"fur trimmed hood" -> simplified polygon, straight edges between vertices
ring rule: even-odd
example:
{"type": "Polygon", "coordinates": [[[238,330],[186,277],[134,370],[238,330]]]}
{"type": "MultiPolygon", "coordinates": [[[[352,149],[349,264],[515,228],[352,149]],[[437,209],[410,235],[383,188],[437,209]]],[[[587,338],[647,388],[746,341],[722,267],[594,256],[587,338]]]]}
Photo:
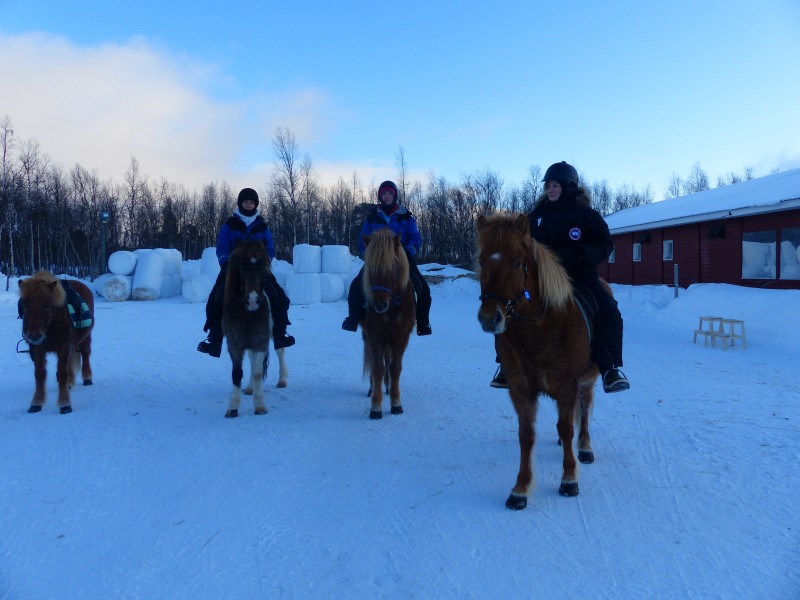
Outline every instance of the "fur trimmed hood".
{"type": "MultiPolygon", "coordinates": [[[[568,192],[562,192],[562,197],[556,202],[573,202],[578,206],[591,208],[592,205],[590,192],[583,186],[578,186],[578,187],[568,192]]],[[[543,193],[536,201],[533,208],[533,211],[540,210],[544,204],[550,202],[546,194],[543,193]]]]}

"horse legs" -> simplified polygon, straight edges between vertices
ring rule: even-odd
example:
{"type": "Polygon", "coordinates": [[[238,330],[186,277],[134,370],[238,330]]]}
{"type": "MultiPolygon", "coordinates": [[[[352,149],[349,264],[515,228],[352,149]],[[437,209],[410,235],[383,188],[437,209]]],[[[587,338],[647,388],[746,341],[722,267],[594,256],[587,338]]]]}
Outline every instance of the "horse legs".
{"type": "Polygon", "coordinates": [[[288,380],[288,370],[286,365],[285,356],[285,348],[281,348],[276,351],[279,362],[279,379],[277,385],[278,388],[283,388],[287,386],[288,380]]]}
{"type": "Polygon", "coordinates": [[[589,429],[589,421],[591,413],[594,393],[593,387],[595,378],[590,385],[581,385],[579,392],[580,396],[579,400],[580,418],[580,428],[578,438],[578,460],[582,463],[589,464],[594,462],[594,455],[591,445],[589,429]]]}
{"type": "Polygon", "coordinates": [[[93,384],[93,375],[90,361],[91,349],[91,333],[86,338],[80,341],[77,347],[81,357],[81,376],[83,385],[88,386],[93,384]]]}
{"type": "Polygon", "coordinates": [[[263,372],[263,366],[265,355],[268,350],[263,351],[256,351],[248,349],[247,353],[250,360],[251,368],[251,386],[253,390],[253,396],[255,415],[262,415],[267,413],[267,410],[264,399],[263,372]]]}
{"type": "Polygon", "coordinates": [[[532,464],[532,453],[535,441],[535,424],[537,400],[520,399],[512,392],[512,399],[518,418],[518,433],[520,449],[520,464],[516,483],[506,501],[506,507],[513,510],[521,510],[527,507],[527,500],[533,479],[532,464]]]}
{"type": "Polygon", "coordinates": [[[382,381],[384,377],[385,371],[383,356],[379,353],[372,353],[372,361],[370,374],[371,384],[371,407],[369,417],[371,419],[382,419],[382,402],[383,398],[382,381]]]}
{"type": "Polygon", "coordinates": [[[58,403],[60,414],[66,414],[72,412],[69,390],[74,383],[75,377],[73,355],[75,351],[71,344],[57,352],[57,369],[56,376],[59,390],[58,397],[58,403]]]}
{"type": "Polygon", "coordinates": [[[403,410],[400,398],[400,389],[399,382],[402,369],[402,356],[395,355],[393,355],[389,364],[387,372],[389,376],[390,389],[389,393],[391,401],[391,414],[402,414],[403,410]]]}
{"type": "Polygon", "coordinates": [[[35,389],[28,412],[33,413],[40,412],[45,402],[45,386],[47,373],[46,364],[47,360],[45,351],[41,347],[35,346],[30,348],[30,354],[31,358],[34,363],[35,389]]]}
{"type": "Polygon", "coordinates": [[[233,384],[228,407],[225,416],[227,418],[231,418],[238,417],[238,411],[241,400],[241,384],[243,377],[243,370],[242,366],[243,360],[243,350],[237,349],[235,354],[229,343],[229,352],[231,356],[232,364],[232,384],[233,384]]]}
{"type": "Polygon", "coordinates": [[[558,407],[558,419],[557,428],[563,451],[563,472],[559,492],[562,496],[577,496],[579,491],[575,455],[573,449],[574,423],[578,392],[577,389],[569,393],[559,395],[556,399],[558,407]]]}

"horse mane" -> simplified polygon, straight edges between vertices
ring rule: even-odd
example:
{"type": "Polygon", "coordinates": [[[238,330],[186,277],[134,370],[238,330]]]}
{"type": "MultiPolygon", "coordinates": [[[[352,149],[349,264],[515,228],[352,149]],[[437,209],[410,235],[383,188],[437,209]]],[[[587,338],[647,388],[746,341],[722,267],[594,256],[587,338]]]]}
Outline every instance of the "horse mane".
{"type": "Polygon", "coordinates": [[[373,232],[369,237],[364,256],[365,266],[362,280],[365,297],[372,297],[372,280],[379,280],[387,282],[396,282],[404,289],[408,284],[410,273],[409,263],[405,253],[400,245],[397,234],[386,227],[373,232]]]}
{"type": "Polygon", "coordinates": [[[25,299],[31,299],[45,296],[49,296],[54,307],[60,307],[64,305],[66,301],[66,292],[58,279],[53,274],[48,271],[39,271],[29,278],[20,282],[20,296],[25,299]]]}
{"type": "Polygon", "coordinates": [[[493,252],[511,256],[518,255],[530,259],[536,268],[539,293],[545,306],[560,309],[573,300],[571,279],[554,252],[544,245],[537,242],[530,237],[527,217],[522,214],[512,215],[496,214],[486,218],[478,233],[477,244],[479,256],[486,247],[493,252]]]}

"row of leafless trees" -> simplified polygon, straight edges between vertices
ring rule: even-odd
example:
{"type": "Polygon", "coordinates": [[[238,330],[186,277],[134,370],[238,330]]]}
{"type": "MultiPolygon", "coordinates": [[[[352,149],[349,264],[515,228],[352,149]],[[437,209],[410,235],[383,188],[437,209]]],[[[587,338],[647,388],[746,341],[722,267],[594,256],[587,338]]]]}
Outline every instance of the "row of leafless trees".
{"type": "MultiPolygon", "coordinates": [[[[166,180],[150,181],[133,158],[122,182],[101,181],[96,173],[77,164],[68,171],[51,163],[36,141],[17,137],[7,116],[0,120],[0,269],[7,275],[21,275],[44,269],[80,277],[92,277],[105,271],[104,259],[114,250],[163,247],[179,249],[186,260],[199,258],[204,248],[214,245],[219,227],[234,209],[237,192],[224,182],[207,183],[198,193],[166,180]],[[99,216],[105,211],[109,217],[106,223],[99,216]]],[[[259,192],[262,199],[260,206],[272,230],[278,258],[291,260],[292,247],[298,243],[347,245],[355,253],[358,233],[366,210],[374,201],[376,191],[364,183],[355,172],[326,188],[317,179],[310,156],[301,153],[293,132],[279,127],[273,141],[276,162],[259,192]]],[[[542,192],[542,168],[531,166],[526,180],[519,187],[507,186],[497,172],[489,169],[463,176],[457,184],[430,173],[424,181],[410,180],[403,147],[396,156],[396,177],[402,201],[414,214],[424,238],[421,261],[468,265],[472,259],[475,218],[498,211],[526,212],[542,192]]],[[[641,191],[625,184],[614,189],[605,180],[584,184],[591,190],[596,209],[605,214],[653,201],[649,186],[641,191]]],[[[674,175],[667,197],[708,188],[708,179],[697,164],[685,182],[674,175]]],[[[749,169],[743,177],[731,175],[719,185],[753,177],[749,169]]]]}

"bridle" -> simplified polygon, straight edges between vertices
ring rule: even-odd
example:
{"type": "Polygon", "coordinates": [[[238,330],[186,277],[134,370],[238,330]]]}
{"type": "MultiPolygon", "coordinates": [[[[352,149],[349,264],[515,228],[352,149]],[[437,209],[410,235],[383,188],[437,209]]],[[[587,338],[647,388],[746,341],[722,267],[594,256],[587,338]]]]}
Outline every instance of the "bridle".
{"type": "Polygon", "coordinates": [[[505,319],[516,318],[523,321],[534,321],[544,313],[545,309],[543,305],[541,314],[537,317],[532,318],[521,315],[515,309],[518,303],[523,299],[527,302],[531,302],[531,295],[525,286],[525,282],[528,272],[527,262],[522,264],[522,284],[513,299],[508,299],[493,292],[482,293],[479,297],[480,301],[492,300],[499,303],[505,310],[505,319]]]}

